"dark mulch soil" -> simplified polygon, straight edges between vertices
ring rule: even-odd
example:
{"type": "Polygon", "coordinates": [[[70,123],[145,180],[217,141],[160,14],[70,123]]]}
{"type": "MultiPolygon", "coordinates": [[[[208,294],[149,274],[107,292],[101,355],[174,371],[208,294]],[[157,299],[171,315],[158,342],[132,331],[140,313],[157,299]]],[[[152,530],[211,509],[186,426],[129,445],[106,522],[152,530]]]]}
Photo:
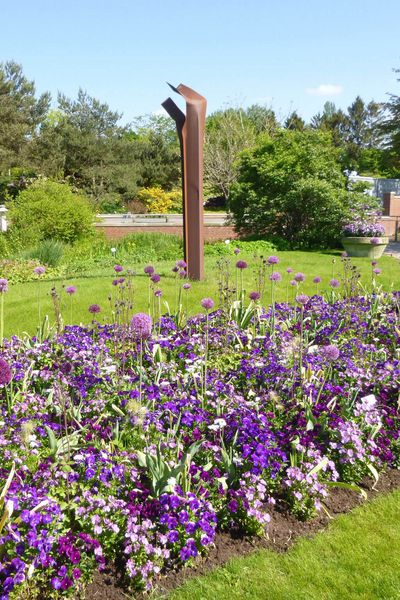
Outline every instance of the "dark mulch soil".
{"type": "MultiPolygon", "coordinates": [[[[199,558],[194,566],[189,568],[180,568],[167,574],[161,578],[158,587],[160,594],[165,593],[180,585],[190,577],[208,574],[211,569],[224,564],[232,558],[250,553],[262,548],[283,552],[287,550],[299,536],[310,537],[327,526],[332,517],[348,512],[365,501],[358,493],[345,489],[333,488],[325,505],[330,516],[324,511],[311,521],[301,522],[288,513],[283,503],[278,503],[274,509],[270,510],[271,520],[268,530],[268,537],[262,539],[244,537],[235,532],[217,534],[215,547],[211,548],[207,556],[203,558],[199,558]]],[[[95,574],[94,581],[87,587],[86,596],[87,600],[125,600],[133,597],[124,587],[120,572],[116,566],[111,566],[104,572],[95,574]]],[[[400,488],[400,470],[392,469],[381,475],[378,483],[374,489],[372,480],[365,480],[362,486],[367,492],[369,499],[394,490],[400,488]]],[[[145,598],[141,593],[136,598],[145,598]]]]}

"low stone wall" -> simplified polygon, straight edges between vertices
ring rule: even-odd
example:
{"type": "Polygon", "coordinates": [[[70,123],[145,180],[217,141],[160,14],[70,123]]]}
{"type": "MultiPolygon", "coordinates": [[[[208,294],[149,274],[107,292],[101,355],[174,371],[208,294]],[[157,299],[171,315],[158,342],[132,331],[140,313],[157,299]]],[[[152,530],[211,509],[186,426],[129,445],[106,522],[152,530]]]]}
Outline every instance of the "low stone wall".
{"type": "MultiPolygon", "coordinates": [[[[161,225],[136,225],[112,226],[96,225],[97,230],[104,231],[107,238],[111,240],[121,239],[127,235],[137,233],[164,233],[177,235],[183,237],[183,227],[178,225],[175,226],[159,224],[161,225]]],[[[204,237],[205,241],[218,241],[228,239],[235,239],[239,237],[232,226],[204,226],[204,237]]]]}

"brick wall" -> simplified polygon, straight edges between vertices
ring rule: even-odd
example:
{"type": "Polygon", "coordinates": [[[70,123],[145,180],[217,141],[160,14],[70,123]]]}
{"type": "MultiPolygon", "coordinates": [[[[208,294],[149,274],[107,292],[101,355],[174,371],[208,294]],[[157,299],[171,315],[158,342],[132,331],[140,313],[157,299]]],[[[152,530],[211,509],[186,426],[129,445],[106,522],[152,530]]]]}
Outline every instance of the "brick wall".
{"type": "MultiPolygon", "coordinates": [[[[159,225],[149,226],[145,225],[143,226],[96,226],[97,230],[104,231],[107,239],[120,239],[127,235],[135,233],[164,233],[177,235],[183,237],[183,228],[180,226],[167,226],[159,225]]],[[[232,226],[204,226],[204,235],[205,241],[216,241],[228,239],[235,239],[239,237],[232,226]]]]}

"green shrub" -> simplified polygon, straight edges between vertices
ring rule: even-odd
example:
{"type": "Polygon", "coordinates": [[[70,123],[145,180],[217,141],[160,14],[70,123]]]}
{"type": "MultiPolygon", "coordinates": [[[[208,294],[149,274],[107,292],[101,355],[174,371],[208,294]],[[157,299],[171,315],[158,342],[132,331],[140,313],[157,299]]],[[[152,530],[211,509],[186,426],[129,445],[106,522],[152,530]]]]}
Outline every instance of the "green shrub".
{"type": "Polygon", "coordinates": [[[11,205],[9,215],[11,227],[19,232],[25,244],[34,244],[43,240],[50,239],[71,243],[93,233],[93,212],[87,199],[81,194],[75,194],[70,186],[44,179],[35,182],[27,189],[22,191],[11,205]]]}
{"type": "Polygon", "coordinates": [[[337,151],[328,135],[312,131],[299,132],[295,131],[282,131],[273,138],[263,138],[255,148],[243,153],[238,168],[238,182],[233,186],[230,198],[230,207],[237,230],[243,234],[255,234],[266,237],[275,236],[283,237],[294,246],[301,247],[319,246],[324,247],[335,245],[340,237],[342,224],[352,200],[352,194],[346,190],[344,177],[341,172],[337,151]]]}
{"type": "Polygon", "coordinates": [[[28,250],[23,253],[24,258],[29,258],[36,259],[43,265],[47,265],[53,267],[55,267],[59,265],[63,256],[64,250],[64,244],[57,240],[53,240],[49,239],[43,241],[35,248],[31,250],[28,250]]]}

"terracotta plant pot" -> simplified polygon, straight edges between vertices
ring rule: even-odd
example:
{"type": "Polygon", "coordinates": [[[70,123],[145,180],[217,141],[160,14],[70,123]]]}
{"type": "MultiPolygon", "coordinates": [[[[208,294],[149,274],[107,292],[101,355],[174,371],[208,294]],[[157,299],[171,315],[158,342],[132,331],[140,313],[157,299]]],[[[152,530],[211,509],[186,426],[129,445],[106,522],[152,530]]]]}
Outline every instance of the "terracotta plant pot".
{"type": "Polygon", "coordinates": [[[389,241],[389,237],[384,236],[377,238],[380,242],[376,244],[371,243],[371,237],[342,237],[342,244],[349,257],[367,257],[373,259],[377,259],[381,257],[389,241]]]}

